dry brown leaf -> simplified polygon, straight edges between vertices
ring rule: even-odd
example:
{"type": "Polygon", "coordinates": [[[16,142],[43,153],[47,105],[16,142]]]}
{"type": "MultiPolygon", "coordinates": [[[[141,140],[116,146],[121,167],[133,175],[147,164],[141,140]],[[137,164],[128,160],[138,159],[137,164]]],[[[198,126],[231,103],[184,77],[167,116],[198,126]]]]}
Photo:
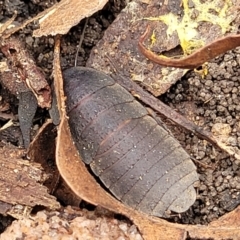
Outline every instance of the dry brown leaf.
{"type": "Polygon", "coordinates": [[[8,25],[12,23],[16,16],[16,14],[2,26],[0,24],[0,33],[4,33],[4,38],[7,38],[16,32],[25,27],[30,23],[35,21],[39,21],[40,30],[39,28],[33,32],[33,36],[38,37],[50,35],[65,34],[69,31],[70,28],[78,24],[83,18],[88,17],[100,10],[101,10],[108,1],[106,0],[95,0],[91,1],[83,0],[62,0],[61,2],[57,3],[51,7],[41,12],[36,16],[23,22],[20,26],[14,26],[10,29],[7,29],[8,25]]]}
{"type": "Polygon", "coordinates": [[[92,1],[86,0],[63,0],[56,4],[42,13],[43,18],[39,19],[40,29],[34,30],[33,36],[37,37],[51,35],[62,34],[66,34],[70,28],[78,24],[83,18],[91,16],[94,13],[103,8],[107,1],[108,0],[90,0],[92,1]]]}
{"type": "Polygon", "coordinates": [[[86,201],[95,205],[99,205],[112,211],[125,215],[137,225],[145,240],[150,240],[154,239],[158,240],[182,240],[188,237],[219,239],[240,239],[239,222],[239,215],[240,207],[207,226],[195,225],[197,226],[170,223],[159,218],[149,216],[140,212],[138,212],[123,204],[114,198],[101,187],[87,170],[83,162],[80,158],[77,150],[71,139],[70,132],[67,120],[65,108],[62,76],[60,66],[59,54],[60,50],[60,42],[58,38],[55,45],[54,76],[56,89],[59,109],[60,109],[61,123],[59,127],[57,143],[56,156],[57,165],[61,175],[73,192],[86,201]]]}
{"type": "Polygon", "coordinates": [[[44,182],[44,186],[48,188],[50,193],[54,193],[54,195],[58,200],[67,205],[75,206],[79,206],[81,199],[74,194],[60,177],[57,167],[55,163],[55,153],[56,147],[55,140],[57,132],[56,127],[53,123],[51,119],[48,119],[41,127],[31,143],[29,147],[27,155],[33,162],[41,164],[41,165],[48,177],[48,179],[44,182]]]}
{"type": "Polygon", "coordinates": [[[147,49],[143,44],[143,42],[150,31],[149,25],[146,31],[141,37],[138,43],[139,48],[143,55],[152,61],[163,66],[172,67],[192,69],[196,68],[200,66],[204,63],[207,62],[221,54],[225,53],[226,51],[231,50],[239,46],[240,46],[240,34],[236,35],[231,35],[216,40],[199,49],[190,55],[189,56],[178,59],[167,58],[165,57],[161,57],[153,52],[147,49]]]}
{"type": "Polygon", "coordinates": [[[47,181],[44,182],[44,185],[49,189],[50,193],[54,192],[57,186],[59,179],[59,173],[55,164],[55,140],[57,132],[56,129],[55,125],[53,124],[51,119],[48,119],[41,127],[29,146],[27,156],[34,162],[41,164],[41,165],[48,177],[47,181]]]}

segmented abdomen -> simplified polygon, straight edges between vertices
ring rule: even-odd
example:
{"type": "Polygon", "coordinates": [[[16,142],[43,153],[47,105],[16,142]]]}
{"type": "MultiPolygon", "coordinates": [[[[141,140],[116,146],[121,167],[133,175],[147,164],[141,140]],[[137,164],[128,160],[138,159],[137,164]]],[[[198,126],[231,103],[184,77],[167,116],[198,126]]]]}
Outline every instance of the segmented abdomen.
{"type": "Polygon", "coordinates": [[[174,138],[150,116],[146,110],[139,102],[134,99],[132,95],[108,76],[98,71],[92,69],[80,67],[76,67],[68,69],[64,73],[65,93],[67,97],[67,108],[71,133],[74,141],[84,162],[89,165],[93,172],[112,193],[118,199],[136,209],[155,216],[164,216],[165,211],[170,210],[177,212],[182,212],[188,209],[195,201],[196,195],[193,184],[198,178],[195,167],[188,155],[174,138]]]}

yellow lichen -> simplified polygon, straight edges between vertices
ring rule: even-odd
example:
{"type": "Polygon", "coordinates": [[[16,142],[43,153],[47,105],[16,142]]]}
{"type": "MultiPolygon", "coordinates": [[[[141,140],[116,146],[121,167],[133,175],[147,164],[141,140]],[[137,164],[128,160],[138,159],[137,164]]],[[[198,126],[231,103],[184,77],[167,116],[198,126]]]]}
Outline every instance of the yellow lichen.
{"type": "Polygon", "coordinates": [[[206,64],[202,65],[202,69],[199,70],[195,69],[194,70],[195,72],[199,74],[202,78],[203,80],[205,78],[208,73],[208,69],[206,65],[204,65],[206,64]]]}
{"type": "Polygon", "coordinates": [[[150,38],[151,40],[151,46],[155,44],[156,40],[156,35],[154,30],[150,38]]]}
{"type": "Polygon", "coordinates": [[[202,35],[198,30],[199,22],[208,22],[214,25],[218,25],[220,27],[222,34],[224,34],[231,29],[230,23],[234,20],[234,16],[228,13],[229,10],[233,5],[231,0],[209,0],[202,3],[198,0],[191,0],[192,6],[194,7],[189,7],[189,0],[182,0],[182,4],[184,9],[184,14],[182,18],[171,13],[157,17],[150,17],[145,19],[153,21],[160,21],[164,22],[167,26],[167,37],[170,38],[174,32],[177,32],[181,46],[185,55],[190,54],[197,49],[205,45],[205,40],[202,35]]]}

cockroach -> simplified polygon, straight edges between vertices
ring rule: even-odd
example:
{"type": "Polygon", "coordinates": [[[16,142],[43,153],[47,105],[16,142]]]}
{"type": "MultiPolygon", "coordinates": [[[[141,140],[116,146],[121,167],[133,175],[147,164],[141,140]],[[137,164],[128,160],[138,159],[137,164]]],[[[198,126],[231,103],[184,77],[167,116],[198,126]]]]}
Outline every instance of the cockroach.
{"type": "Polygon", "coordinates": [[[163,127],[158,124],[148,113],[145,107],[140,103],[125,89],[109,76],[99,71],[90,68],[80,67],[73,67],[63,72],[64,84],[64,90],[67,98],[66,103],[70,129],[72,137],[82,159],[96,177],[117,199],[135,209],[151,215],[162,217],[166,216],[166,212],[172,211],[179,213],[186,211],[194,202],[196,198],[196,192],[192,184],[198,180],[196,168],[189,156],[176,139],[163,127]]]}

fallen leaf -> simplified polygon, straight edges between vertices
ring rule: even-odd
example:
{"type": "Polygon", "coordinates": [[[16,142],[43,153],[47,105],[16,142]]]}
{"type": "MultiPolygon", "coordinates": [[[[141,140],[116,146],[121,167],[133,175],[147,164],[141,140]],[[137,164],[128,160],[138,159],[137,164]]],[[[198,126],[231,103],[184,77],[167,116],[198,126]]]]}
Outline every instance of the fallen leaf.
{"type": "Polygon", "coordinates": [[[27,155],[33,162],[41,164],[41,165],[44,170],[45,174],[49,175],[48,176],[48,178],[44,183],[44,184],[49,190],[49,192],[53,193],[57,187],[60,176],[55,163],[55,141],[57,133],[56,128],[57,127],[53,124],[51,119],[48,119],[41,127],[38,132],[37,134],[32,141],[28,149],[27,155]]]}
{"type": "Polygon", "coordinates": [[[43,168],[45,173],[48,177],[44,184],[48,189],[50,193],[54,193],[54,196],[62,203],[66,205],[76,206],[78,207],[81,201],[81,199],[75,195],[61,178],[56,165],[55,161],[56,141],[55,143],[57,133],[56,126],[49,118],[41,127],[31,143],[28,150],[27,155],[33,162],[41,164],[42,168],[43,168]]]}
{"type": "Polygon", "coordinates": [[[66,34],[70,28],[78,24],[83,18],[91,16],[94,13],[102,9],[107,2],[107,0],[91,0],[93,1],[85,0],[63,0],[50,8],[41,13],[42,17],[39,20],[39,28],[33,32],[33,36],[37,37],[51,35],[62,34],[66,34]]]}
{"type": "Polygon", "coordinates": [[[150,60],[154,62],[163,66],[181,68],[193,69],[198,67],[202,65],[202,64],[211,60],[219,55],[224,53],[229,50],[231,50],[239,46],[240,46],[240,34],[236,35],[229,35],[225,37],[216,40],[199,49],[191,54],[189,56],[178,59],[169,58],[161,56],[158,55],[144,47],[143,42],[150,31],[150,30],[149,26],[146,31],[141,37],[138,43],[139,48],[142,54],[150,60]]]}

